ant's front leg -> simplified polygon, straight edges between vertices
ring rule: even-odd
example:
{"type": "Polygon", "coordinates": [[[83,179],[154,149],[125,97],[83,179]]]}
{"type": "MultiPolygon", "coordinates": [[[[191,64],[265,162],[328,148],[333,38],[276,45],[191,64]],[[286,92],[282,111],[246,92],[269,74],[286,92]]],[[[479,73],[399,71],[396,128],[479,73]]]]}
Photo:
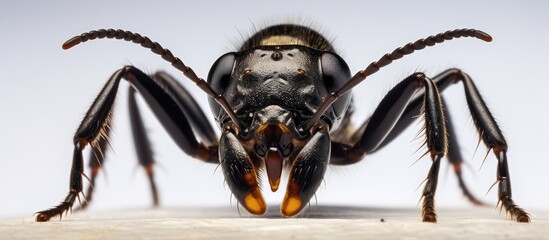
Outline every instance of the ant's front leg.
{"type": "Polygon", "coordinates": [[[63,213],[71,209],[75,201],[82,192],[83,188],[82,177],[84,174],[84,166],[82,152],[87,145],[91,143],[92,145],[97,144],[99,140],[106,136],[106,130],[109,126],[116,93],[122,76],[122,71],[117,71],[111,78],[103,88],[83,119],[78,128],[73,139],[74,147],[72,164],[70,176],[69,191],[63,202],[53,208],[43,211],[37,212],[36,221],[41,222],[47,221],[58,214],[61,218],[63,213]]]}
{"type": "Polygon", "coordinates": [[[372,115],[362,135],[358,141],[351,146],[344,144],[333,142],[332,145],[331,164],[347,164],[360,161],[366,154],[374,152],[380,147],[401,117],[417,90],[423,88],[425,92],[423,96],[423,101],[422,105],[425,124],[424,130],[426,138],[425,144],[433,162],[430,169],[422,196],[423,200],[422,213],[423,221],[432,222],[436,222],[436,215],[434,205],[434,196],[436,191],[441,158],[446,154],[448,145],[445,119],[440,94],[434,82],[422,73],[415,73],[405,79],[388,92],[376,109],[372,115]]]}
{"type": "MultiPolygon", "coordinates": [[[[74,136],[74,149],[69,188],[69,192],[62,203],[52,208],[37,213],[36,220],[40,222],[46,221],[71,209],[74,203],[83,190],[82,177],[84,168],[82,152],[87,145],[92,144],[96,149],[99,142],[107,137],[107,130],[111,120],[111,116],[120,80],[125,79],[138,90],[163,126],[178,146],[188,155],[207,162],[217,162],[218,157],[217,150],[217,145],[206,145],[197,141],[193,130],[180,104],[177,89],[163,86],[133,66],[127,66],[115,72],[108,81],[95,100],[83,119],[74,136]]],[[[215,142],[209,138],[211,142],[215,142]]]]}

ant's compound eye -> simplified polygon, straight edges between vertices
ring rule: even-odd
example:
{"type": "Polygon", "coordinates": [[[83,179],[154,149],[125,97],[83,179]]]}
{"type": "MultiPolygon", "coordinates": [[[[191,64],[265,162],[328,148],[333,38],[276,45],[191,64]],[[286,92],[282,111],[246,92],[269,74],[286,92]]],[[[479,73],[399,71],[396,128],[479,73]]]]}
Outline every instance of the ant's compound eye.
{"type": "Polygon", "coordinates": [[[329,92],[333,92],[337,90],[345,84],[349,80],[351,76],[349,68],[345,61],[339,56],[333,53],[327,52],[322,55],[321,60],[321,65],[322,69],[323,79],[329,92]]]}
{"type": "MultiPolygon", "coordinates": [[[[338,90],[351,78],[351,74],[348,66],[344,60],[339,56],[334,53],[328,52],[324,52],[321,57],[321,63],[323,78],[328,93],[334,92],[338,90]]],[[[342,118],[350,103],[351,99],[351,93],[350,91],[340,97],[332,105],[334,112],[336,118],[342,118]]]]}
{"type": "MultiPolygon", "coordinates": [[[[235,62],[235,53],[227,53],[222,56],[214,63],[209,72],[207,82],[214,91],[218,94],[223,95],[230,81],[234,66],[235,62]]],[[[220,113],[221,107],[213,98],[209,97],[208,100],[210,104],[211,111],[216,118],[220,113]]]]}
{"type": "Polygon", "coordinates": [[[227,53],[220,57],[212,66],[208,75],[208,83],[216,93],[220,94],[224,93],[228,84],[230,80],[231,74],[232,74],[235,62],[235,53],[227,53]]]}

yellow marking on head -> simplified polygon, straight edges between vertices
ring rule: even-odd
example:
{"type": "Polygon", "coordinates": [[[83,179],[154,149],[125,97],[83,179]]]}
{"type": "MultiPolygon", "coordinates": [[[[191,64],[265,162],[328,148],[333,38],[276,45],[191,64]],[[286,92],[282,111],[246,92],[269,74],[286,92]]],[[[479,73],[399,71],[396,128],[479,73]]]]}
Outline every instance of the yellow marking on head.
{"type": "Polygon", "coordinates": [[[280,123],[276,125],[283,131],[281,132],[285,133],[289,131],[289,130],[286,125],[280,123]]]}
{"type": "Polygon", "coordinates": [[[299,45],[308,46],[308,44],[302,40],[302,39],[287,35],[277,35],[275,36],[271,36],[261,40],[260,46],[261,45],[267,46],[272,45],[299,45]]]}
{"type": "MultiPolygon", "coordinates": [[[[256,129],[256,133],[260,133],[264,132],[266,128],[272,125],[273,124],[265,123],[263,124],[262,124],[256,129]]],[[[288,127],[285,125],[281,123],[277,123],[276,126],[281,130],[283,134],[289,131],[288,127]]]]}
{"type": "Polygon", "coordinates": [[[267,128],[268,124],[262,124],[257,128],[256,132],[258,133],[261,133],[267,128]]]}

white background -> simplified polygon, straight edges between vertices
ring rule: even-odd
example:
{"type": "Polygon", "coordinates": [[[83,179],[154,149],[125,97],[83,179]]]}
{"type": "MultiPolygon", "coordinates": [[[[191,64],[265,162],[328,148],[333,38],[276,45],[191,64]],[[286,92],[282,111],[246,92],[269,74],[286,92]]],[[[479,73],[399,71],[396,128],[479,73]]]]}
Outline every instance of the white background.
{"type": "MultiPolygon", "coordinates": [[[[0,217],[17,216],[29,217],[36,211],[51,207],[63,199],[68,189],[73,133],[96,94],[114,71],[127,64],[132,64],[150,73],[162,69],[178,76],[210,117],[205,95],[159,57],[136,45],[122,41],[106,40],[90,42],[65,52],[59,47],[67,39],[82,32],[99,28],[121,28],[141,33],[169,48],[204,79],[212,63],[225,52],[232,51],[241,39],[251,33],[253,28],[281,22],[312,23],[329,37],[335,38],[334,44],[354,73],[398,46],[439,32],[457,28],[479,28],[494,36],[492,44],[470,39],[459,39],[417,52],[390,65],[361,84],[354,91],[357,108],[356,121],[362,121],[370,114],[386,92],[400,80],[417,70],[424,71],[431,76],[450,67],[458,67],[471,75],[500,124],[510,146],[509,159],[515,200],[524,207],[533,211],[547,208],[547,181],[548,118],[546,105],[549,86],[547,75],[549,4],[544,2],[490,1],[412,1],[393,2],[385,1],[313,1],[178,1],[141,4],[137,1],[96,1],[92,4],[70,1],[43,2],[39,1],[2,1],[0,12],[0,217]]],[[[324,182],[317,192],[317,203],[371,207],[415,207],[421,193],[417,188],[428,172],[430,161],[427,157],[413,164],[420,154],[414,152],[422,142],[413,138],[421,126],[415,125],[390,146],[352,166],[329,168],[324,182]]],[[[157,177],[162,206],[230,206],[230,191],[224,184],[221,170],[190,158],[176,147],[149,111],[143,107],[158,164],[157,177]]],[[[96,194],[91,209],[149,208],[152,204],[144,172],[138,167],[130,136],[127,112],[127,84],[123,83],[118,98],[112,143],[115,153],[109,151],[109,158],[96,186],[96,194]]],[[[484,196],[495,179],[496,160],[491,154],[480,169],[486,150],[482,144],[474,156],[478,138],[465,104],[462,87],[459,83],[443,93],[448,99],[452,122],[458,126],[458,136],[468,167],[464,167],[467,182],[476,196],[495,206],[497,198],[496,188],[484,196]]],[[[461,194],[451,170],[445,162],[442,166],[437,202],[440,207],[470,206],[461,194]]],[[[264,194],[269,204],[278,207],[283,195],[283,188],[273,195],[266,186],[264,194]]]]}

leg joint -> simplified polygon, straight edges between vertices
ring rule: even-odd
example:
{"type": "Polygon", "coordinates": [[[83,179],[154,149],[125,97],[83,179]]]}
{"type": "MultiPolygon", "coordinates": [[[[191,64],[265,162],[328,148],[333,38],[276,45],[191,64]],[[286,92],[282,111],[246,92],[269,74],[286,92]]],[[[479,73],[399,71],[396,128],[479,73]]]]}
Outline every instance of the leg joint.
{"type": "Polygon", "coordinates": [[[74,146],[76,150],[81,151],[85,148],[86,144],[87,146],[89,142],[87,139],[81,139],[75,138],[74,141],[74,146]]]}
{"type": "Polygon", "coordinates": [[[451,83],[456,83],[463,80],[465,76],[465,74],[461,69],[455,68],[451,68],[446,71],[446,73],[447,73],[451,83]]]}

